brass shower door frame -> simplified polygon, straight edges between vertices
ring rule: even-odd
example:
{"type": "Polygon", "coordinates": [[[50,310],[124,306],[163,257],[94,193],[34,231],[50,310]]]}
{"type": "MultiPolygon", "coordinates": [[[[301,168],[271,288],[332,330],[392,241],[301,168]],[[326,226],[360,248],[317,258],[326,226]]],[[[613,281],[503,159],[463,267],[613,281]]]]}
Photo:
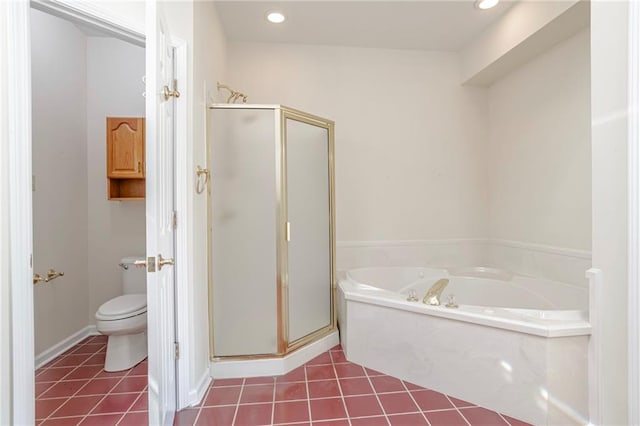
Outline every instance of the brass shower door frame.
{"type": "Polygon", "coordinates": [[[334,164],[334,133],[335,123],[330,120],[288,107],[283,106],[279,108],[281,134],[281,183],[282,187],[280,201],[280,229],[284,231],[280,236],[280,246],[278,250],[281,254],[279,266],[280,276],[284,278],[279,288],[279,300],[282,304],[279,318],[282,322],[281,334],[282,338],[279,342],[279,353],[285,354],[293,351],[328,334],[337,328],[336,291],[337,286],[335,269],[335,187],[334,164]],[[288,298],[289,294],[288,267],[288,245],[286,232],[288,204],[287,171],[287,132],[286,123],[287,119],[326,129],[328,138],[328,174],[329,180],[328,184],[329,194],[330,280],[330,321],[328,325],[317,330],[292,342],[289,338],[289,307],[288,298]]]}
{"type": "MultiPolygon", "coordinates": [[[[209,326],[209,346],[210,360],[246,360],[282,357],[293,351],[329,334],[337,328],[336,292],[335,251],[335,159],[334,154],[335,140],[334,131],[335,123],[330,120],[281,105],[223,104],[213,104],[206,109],[250,109],[273,110],[275,123],[274,141],[275,145],[275,154],[276,224],[276,249],[277,275],[276,279],[277,309],[277,352],[272,354],[221,356],[215,356],[214,339],[213,290],[214,286],[212,260],[212,196],[211,192],[212,178],[207,185],[207,239],[209,326]],[[326,129],[328,134],[328,174],[329,178],[330,258],[330,281],[328,290],[330,291],[330,324],[292,342],[289,341],[288,268],[287,213],[288,209],[287,198],[287,147],[286,119],[293,120],[326,129]]],[[[209,117],[207,115],[207,164],[211,157],[211,150],[209,117]]]]}

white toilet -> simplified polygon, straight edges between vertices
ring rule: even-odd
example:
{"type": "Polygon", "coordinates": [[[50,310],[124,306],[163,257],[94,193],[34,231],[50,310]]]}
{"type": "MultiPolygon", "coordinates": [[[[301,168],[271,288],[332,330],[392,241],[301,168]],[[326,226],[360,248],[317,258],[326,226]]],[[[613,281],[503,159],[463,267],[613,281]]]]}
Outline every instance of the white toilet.
{"type": "Polygon", "coordinates": [[[137,260],[144,260],[144,257],[126,257],[121,259],[123,295],[112,299],[102,304],[95,315],[97,322],[97,330],[101,333],[108,336],[108,339],[104,371],[119,371],[131,368],[147,357],[147,317],[146,268],[138,268],[133,264],[137,260]]]}

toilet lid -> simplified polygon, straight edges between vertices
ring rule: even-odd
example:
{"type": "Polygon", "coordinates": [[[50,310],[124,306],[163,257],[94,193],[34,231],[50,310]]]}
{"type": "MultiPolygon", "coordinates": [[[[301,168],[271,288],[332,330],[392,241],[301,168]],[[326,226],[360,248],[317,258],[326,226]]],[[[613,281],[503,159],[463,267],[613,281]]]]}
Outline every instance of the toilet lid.
{"type": "Polygon", "coordinates": [[[96,319],[110,319],[134,316],[135,315],[146,312],[147,303],[146,294],[127,294],[112,299],[101,305],[96,314],[96,319]]]}

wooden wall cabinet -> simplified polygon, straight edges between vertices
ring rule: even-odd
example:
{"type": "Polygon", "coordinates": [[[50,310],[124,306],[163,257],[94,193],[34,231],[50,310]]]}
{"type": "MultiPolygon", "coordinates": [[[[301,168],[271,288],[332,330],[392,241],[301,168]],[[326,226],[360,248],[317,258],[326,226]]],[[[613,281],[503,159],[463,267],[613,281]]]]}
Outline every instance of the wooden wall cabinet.
{"type": "Polygon", "coordinates": [[[145,119],[133,117],[107,117],[106,123],[107,143],[107,173],[108,199],[113,200],[145,199],[145,119]]]}

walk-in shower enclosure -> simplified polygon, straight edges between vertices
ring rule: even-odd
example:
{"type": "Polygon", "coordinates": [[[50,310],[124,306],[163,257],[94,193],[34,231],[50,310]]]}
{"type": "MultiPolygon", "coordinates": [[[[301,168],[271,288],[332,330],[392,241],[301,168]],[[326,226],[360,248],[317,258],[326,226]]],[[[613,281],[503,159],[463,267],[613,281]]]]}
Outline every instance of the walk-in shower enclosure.
{"type": "Polygon", "coordinates": [[[208,112],[208,163],[211,175],[209,190],[209,281],[211,333],[211,358],[271,356],[283,355],[331,332],[336,329],[335,294],[334,184],[334,125],[332,121],[279,105],[220,104],[210,106],[208,112]]]}

